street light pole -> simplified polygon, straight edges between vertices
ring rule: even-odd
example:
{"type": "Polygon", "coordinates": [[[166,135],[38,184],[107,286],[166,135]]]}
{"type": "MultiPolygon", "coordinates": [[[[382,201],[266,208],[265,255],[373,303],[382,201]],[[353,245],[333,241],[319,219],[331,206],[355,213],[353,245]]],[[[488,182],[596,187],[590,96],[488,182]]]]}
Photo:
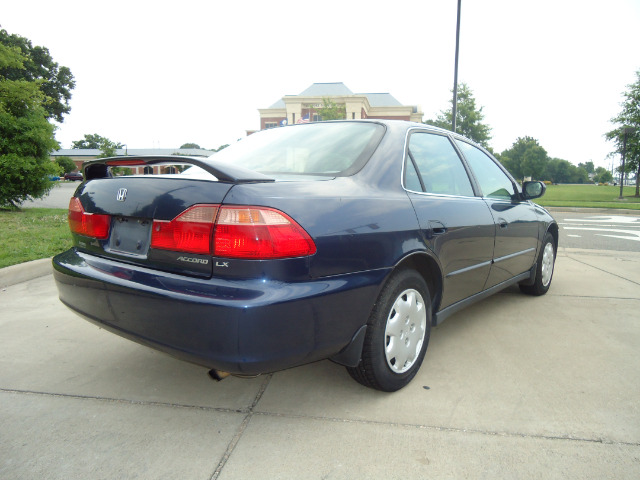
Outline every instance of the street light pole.
{"type": "Polygon", "coordinates": [[[452,117],[452,131],[455,132],[456,130],[457,102],[457,95],[458,73],[459,42],[460,27],[461,9],[461,0],[458,0],[457,13],[456,43],[455,55],[454,78],[453,98],[452,117]]]}
{"type": "Polygon", "coordinates": [[[620,179],[620,194],[619,199],[623,199],[623,191],[625,171],[625,156],[626,152],[627,134],[633,132],[633,129],[630,127],[623,127],[623,140],[622,161],[622,165],[620,179]]]}

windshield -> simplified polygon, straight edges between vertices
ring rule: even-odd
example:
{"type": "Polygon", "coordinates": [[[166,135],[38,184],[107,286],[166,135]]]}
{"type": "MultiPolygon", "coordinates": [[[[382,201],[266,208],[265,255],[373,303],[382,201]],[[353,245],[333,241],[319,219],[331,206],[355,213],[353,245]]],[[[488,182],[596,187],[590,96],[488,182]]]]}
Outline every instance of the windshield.
{"type": "Polygon", "coordinates": [[[266,130],[256,133],[217,153],[210,158],[217,161],[227,161],[236,166],[266,174],[321,175],[330,176],[350,175],[358,171],[364,165],[375,149],[384,133],[384,127],[380,124],[365,122],[350,122],[328,122],[297,125],[266,130]]]}

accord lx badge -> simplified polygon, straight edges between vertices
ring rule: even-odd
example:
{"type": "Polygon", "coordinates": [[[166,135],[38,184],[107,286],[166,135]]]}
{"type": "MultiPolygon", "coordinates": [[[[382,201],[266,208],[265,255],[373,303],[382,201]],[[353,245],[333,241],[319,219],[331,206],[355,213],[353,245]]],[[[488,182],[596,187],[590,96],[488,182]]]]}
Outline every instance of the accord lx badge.
{"type": "Polygon", "coordinates": [[[125,188],[120,188],[117,193],[116,199],[119,201],[124,202],[126,198],[127,193],[127,189],[125,188]]]}
{"type": "Polygon", "coordinates": [[[204,264],[205,265],[209,263],[209,259],[204,259],[192,257],[190,257],[181,256],[176,259],[179,261],[194,263],[204,264]]]}

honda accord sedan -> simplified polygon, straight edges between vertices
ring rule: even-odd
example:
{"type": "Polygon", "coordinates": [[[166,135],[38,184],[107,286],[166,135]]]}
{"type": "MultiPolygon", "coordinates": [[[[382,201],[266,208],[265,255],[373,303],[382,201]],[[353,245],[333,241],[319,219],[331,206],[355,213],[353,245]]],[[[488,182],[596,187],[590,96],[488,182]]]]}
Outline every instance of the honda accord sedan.
{"type": "Polygon", "coordinates": [[[60,300],[77,314],[114,333],[220,373],[255,376],[329,358],[344,366],[357,382],[379,390],[395,391],[410,383],[423,362],[432,328],[464,307],[516,283],[525,294],[542,295],[550,289],[558,243],[558,226],[548,212],[531,201],[545,193],[543,182],[517,183],[489,152],[460,135],[421,124],[381,120],[354,120],[293,125],[259,132],[208,158],[176,156],[122,157],[93,160],[84,164],[84,179],[69,202],[69,221],[74,247],[52,259],[60,300]],[[181,164],[182,174],[114,176],[113,167],[154,167],[181,164]]]}

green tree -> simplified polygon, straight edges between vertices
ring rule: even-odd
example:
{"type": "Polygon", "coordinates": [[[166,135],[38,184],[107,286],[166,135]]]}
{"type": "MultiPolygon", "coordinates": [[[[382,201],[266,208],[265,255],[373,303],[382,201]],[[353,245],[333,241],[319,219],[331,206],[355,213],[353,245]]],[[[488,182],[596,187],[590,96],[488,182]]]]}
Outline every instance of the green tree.
{"type": "Polygon", "coordinates": [[[576,183],[580,184],[589,183],[589,176],[587,170],[582,163],[577,167],[565,159],[552,158],[547,161],[542,179],[550,181],[554,183],[576,183]]]}
{"type": "MultiPolygon", "coordinates": [[[[42,197],[54,186],[48,179],[48,175],[59,174],[59,168],[56,163],[50,161],[49,152],[60,147],[54,138],[54,126],[47,121],[47,112],[44,107],[48,100],[40,88],[41,81],[13,80],[0,73],[0,206],[8,206],[16,208],[27,199],[42,197]]],[[[19,48],[8,46],[0,41],[0,72],[4,72],[9,67],[16,69],[24,68],[27,58],[21,54],[19,48]]]]}
{"type": "Polygon", "coordinates": [[[569,183],[574,183],[581,184],[590,183],[588,171],[583,167],[577,167],[570,163],[569,176],[569,183]]]}
{"type": "Polygon", "coordinates": [[[198,144],[194,143],[186,143],[179,147],[181,149],[199,149],[201,148],[198,144]]]}
{"type": "Polygon", "coordinates": [[[46,101],[41,102],[45,111],[47,119],[52,119],[58,122],[63,122],[63,115],[68,114],[70,110],[69,102],[71,98],[71,92],[75,86],[74,78],[69,68],[61,66],[54,62],[47,48],[39,46],[33,46],[30,40],[15,34],[9,34],[5,29],[0,29],[0,44],[20,52],[22,60],[19,66],[14,63],[5,64],[0,67],[0,77],[12,81],[24,81],[37,85],[39,90],[45,97],[46,101]]]}
{"type": "Polygon", "coordinates": [[[105,158],[117,156],[116,150],[122,146],[121,144],[117,143],[105,138],[103,138],[98,148],[102,151],[96,158],[105,158]]]}
{"type": "Polygon", "coordinates": [[[56,157],[55,161],[60,167],[64,173],[68,173],[76,170],[77,168],[76,164],[75,163],[70,157],[66,156],[58,156],[60,157],[56,157]]]}
{"type": "Polygon", "coordinates": [[[588,172],[586,173],[591,174],[595,173],[595,167],[593,161],[589,161],[585,163],[579,163],[578,166],[579,168],[583,168],[588,172]]]}
{"type": "Polygon", "coordinates": [[[85,134],[83,139],[76,141],[72,141],[72,149],[99,149],[101,150],[105,147],[109,148],[113,144],[116,149],[124,147],[122,146],[124,145],[118,142],[113,142],[107,138],[101,136],[97,134],[85,134]]]}
{"type": "Polygon", "coordinates": [[[540,146],[537,140],[531,137],[525,137],[519,137],[514,143],[511,148],[504,151],[500,154],[499,158],[504,167],[517,179],[521,179],[526,176],[530,176],[536,178],[542,178],[548,161],[548,156],[546,150],[540,146]]]}
{"type": "Polygon", "coordinates": [[[636,171],[636,189],[635,196],[640,198],[640,69],[636,73],[636,82],[627,86],[628,90],[623,93],[624,100],[621,104],[622,109],[620,113],[609,121],[617,127],[605,134],[606,139],[614,143],[614,149],[608,156],[616,156],[622,154],[624,143],[624,128],[627,127],[632,131],[627,133],[626,138],[625,173],[636,171]]]}
{"type": "Polygon", "coordinates": [[[547,153],[544,148],[538,145],[534,145],[526,149],[522,158],[521,167],[525,177],[531,177],[534,179],[541,179],[545,169],[548,158],[547,153]]]}
{"type": "Polygon", "coordinates": [[[346,109],[345,105],[334,102],[328,97],[323,97],[323,102],[322,107],[316,109],[317,114],[319,115],[322,121],[337,120],[341,120],[346,118],[346,109]]]}
{"type": "Polygon", "coordinates": [[[593,179],[595,183],[607,183],[612,181],[613,177],[610,171],[607,169],[603,167],[597,167],[595,170],[593,179]]]}
{"type": "MultiPolygon", "coordinates": [[[[466,83],[461,83],[458,89],[456,117],[456,127],[457,133],[465,136],[486,148],[489,147],[488,143],[491,138],[491,127],[483,123],[484,118],[483,107],[478,108],[472,91],[466,83]]],[[[440,112],[435,120],[426,120],[424,123],[451,131],[452,123],[453,98],[450,102],[452,106],[447,110],[440,112]]]]}

